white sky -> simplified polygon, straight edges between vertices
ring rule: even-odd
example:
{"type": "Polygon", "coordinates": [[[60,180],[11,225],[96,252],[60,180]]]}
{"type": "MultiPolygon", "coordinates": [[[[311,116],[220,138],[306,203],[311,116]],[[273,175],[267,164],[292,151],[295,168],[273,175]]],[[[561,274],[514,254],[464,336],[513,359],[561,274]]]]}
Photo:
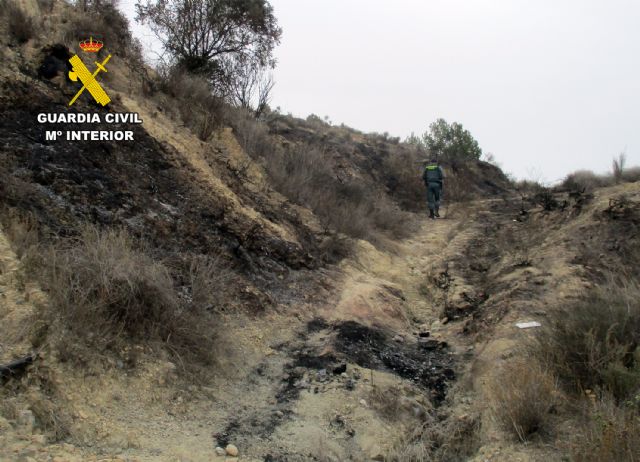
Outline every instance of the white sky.
{"type": "MultiPolygon", "coordinates": [[[[272,106],[301,117],[313,113],[364,131],[385,132],[404,138],[412,132],[421,133],[438,117],[462,123],[476,138],[485,152],[492,152],[504,169],[520,178],[532,178],[552,182],[579,168],[608,172],[613,157],[625,149],[629,165],[640,165],[640,1],[630,0],[270,0],[283,31],[282,44],[276,49],[277,64],[272,106]]],[[[124,11],[132,11],[133,0],[121,0],[124,11]]]]}

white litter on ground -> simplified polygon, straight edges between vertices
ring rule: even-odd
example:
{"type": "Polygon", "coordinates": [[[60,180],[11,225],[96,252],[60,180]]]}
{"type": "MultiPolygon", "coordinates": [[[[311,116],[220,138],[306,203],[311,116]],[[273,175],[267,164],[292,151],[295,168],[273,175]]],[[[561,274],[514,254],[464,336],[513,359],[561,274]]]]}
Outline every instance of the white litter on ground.
{"type": "Polygon", "coordinates": [[[531,322],[524,322],[516,323],[516,326],[521,329],[524,329],[536,327],[541,327],[541,325],[539,322],[533,321],[529,321],[531,322]]]}

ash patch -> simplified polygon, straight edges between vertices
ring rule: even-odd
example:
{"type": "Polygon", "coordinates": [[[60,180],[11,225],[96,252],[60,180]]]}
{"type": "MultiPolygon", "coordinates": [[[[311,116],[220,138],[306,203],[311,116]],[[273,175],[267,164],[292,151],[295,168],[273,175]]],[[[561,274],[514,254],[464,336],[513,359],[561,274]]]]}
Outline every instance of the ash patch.
{"type": "Polygon", "coordinates": [[[326,329],[330,326],[329,325],[326,320],[325,320],[321,318],[315,318],[313,319],[307,323],[307,332],[312,333],[318,332],[326,329]]]}
{"type": "Polygon", "coordinates": [[[353,321],[348,321],[334,326],[336,332],[335,347],[337,351],[345,355],[347,359],[363,367],[372,369],[389,371],[401,377],[412,381],[423,388],[431,392],[432,399],[435,404],[441,403],[446,396],[449,381],[455,379],[455,373],[453,369],[453,360],[449,352],[446,343],[433,340],[416,344],[401,344],[392,341],[383,330],[373,327],[368,327],[353,321]]]}

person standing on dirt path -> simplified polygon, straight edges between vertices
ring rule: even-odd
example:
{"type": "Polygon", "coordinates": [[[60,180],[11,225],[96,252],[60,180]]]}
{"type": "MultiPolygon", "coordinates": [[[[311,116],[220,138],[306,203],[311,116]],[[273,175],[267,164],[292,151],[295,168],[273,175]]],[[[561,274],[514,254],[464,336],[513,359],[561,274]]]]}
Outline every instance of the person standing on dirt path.
{"type": "Polygon", "coordinates": [[[422,177],[425,183],[427,190],[427,197],[429,212],[429,218],[433,219],[440,217],[439,212],[440,200],[443,189],[444,174],[436,159],[431,159],[425,168],[422,177]]]}

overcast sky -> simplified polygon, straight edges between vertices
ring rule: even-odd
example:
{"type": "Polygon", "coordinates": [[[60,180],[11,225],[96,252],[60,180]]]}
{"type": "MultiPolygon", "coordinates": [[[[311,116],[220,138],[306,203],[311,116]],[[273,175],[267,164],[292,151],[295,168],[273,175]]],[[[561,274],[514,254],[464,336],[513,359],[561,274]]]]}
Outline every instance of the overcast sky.
{"type": "MultiPolygon", "coordinates": [[[[313,113],[364,131],[388,132],[395,137],[424,132],[429,123],[440,117],[462,123],[479,142],[484,152],[492,152],[504,169],[520,178],[532,178],[552,182],[577,169],[587,168],[601,173],[609,170],[613,156],[626,149],[628,164],[640,165],[640,1],[630,0],[270,0],[283,31],[282,43],[276,50],[277,61],[272,106],[301,117],[313,113]]],[[[125,0],[121,4],[126,11],[133,0],[125,0]]]]}

